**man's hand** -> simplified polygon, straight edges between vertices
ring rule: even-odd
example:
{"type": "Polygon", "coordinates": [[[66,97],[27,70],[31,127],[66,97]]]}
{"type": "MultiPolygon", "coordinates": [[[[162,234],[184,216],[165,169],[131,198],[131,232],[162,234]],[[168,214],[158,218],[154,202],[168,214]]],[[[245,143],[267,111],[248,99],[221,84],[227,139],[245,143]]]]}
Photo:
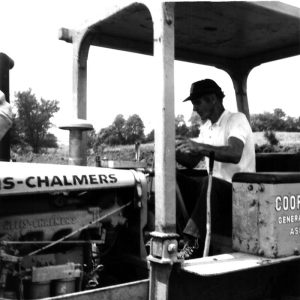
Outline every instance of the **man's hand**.
{"type": "Polygon", "coordinates": [[[180,139],[176,139],[176,152],[178,151],[182,153],[189,154],[201,154],[201,152],[203,149],[203,147],[201,147],[201,144],[195,142],[189,139],[183,138],[178,138],[180,139]]]}
{"type": "Polygon", "coordinates": [[[199,162],[203,157],[202,153],[201,153],[197,151],[201,148],[201,144],[196,143],[189,139],[180,137],[176,139],[176,159],[178,163],[188,168],[194,168],[199,162]]]}

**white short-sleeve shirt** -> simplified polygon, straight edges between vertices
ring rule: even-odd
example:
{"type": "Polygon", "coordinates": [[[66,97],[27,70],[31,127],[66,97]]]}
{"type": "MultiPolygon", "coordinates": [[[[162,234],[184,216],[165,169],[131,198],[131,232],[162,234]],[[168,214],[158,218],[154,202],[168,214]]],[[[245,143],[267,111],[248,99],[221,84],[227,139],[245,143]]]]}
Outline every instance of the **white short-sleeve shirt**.
{"type": "MultiPolygon", "coordinates": [[[[222,114],[217,122],[213,124],[208,119],[201,127],[199,137],[194,139],[196,142],[203,143],[215,146],[224,146],[228,145],[228,139],[231,137],[235,137],[241,140],[244,144],[242,156],[240,162],[236,164],[215,161],[214,163],[213,176],[223,179],[231,183],[233,174],[240,172],[255,172],[255,150],[253,134],[249,123],[246,117],[243,113],[233,113],[225,110],[222,114]]],[[[208,167],[208,158],[206,158],[206,164],[208,167]]]]}

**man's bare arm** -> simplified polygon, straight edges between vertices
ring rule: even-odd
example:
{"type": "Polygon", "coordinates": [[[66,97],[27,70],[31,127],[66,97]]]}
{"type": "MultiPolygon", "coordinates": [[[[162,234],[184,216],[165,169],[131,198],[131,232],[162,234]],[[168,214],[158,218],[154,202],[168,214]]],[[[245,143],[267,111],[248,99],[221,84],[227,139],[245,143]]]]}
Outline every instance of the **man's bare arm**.
{"type": "Polygon", "coordinates": [[[194,142],[194,141],[187,139],[180,141],[177,145],[176,151],[180,151],[181,153],[185,153],[191,156],[196,156],[200,157],[201,155],[205,156],[209,156],[210,152],[215,152],[215,160],[221,162],[237,164],[240,160],[243,152],[244,144],[240,139],[234,137],[230,137],[228,141],[228,145],[224,146],[214,146],[206,144],[194,142]]]}

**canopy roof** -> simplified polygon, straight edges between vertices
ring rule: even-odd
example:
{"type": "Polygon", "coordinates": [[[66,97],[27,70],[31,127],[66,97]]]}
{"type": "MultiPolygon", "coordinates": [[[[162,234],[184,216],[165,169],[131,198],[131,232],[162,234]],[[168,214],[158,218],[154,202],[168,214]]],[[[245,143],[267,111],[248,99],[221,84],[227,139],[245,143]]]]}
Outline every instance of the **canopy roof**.
{"type": "MultiPolygon", "coordinates": [[[[224,69],[238,61],[248,66],[253,67],[267,61],[288,57],[300,54],[300,9],[280,2],[270,1],[255,2],[243,1],[236,1],[232,2],[175,2],[174,12],[175,16],[175,59],[216,66],[224,69]]],[[[153,54],[153,27],[151,15],[147,7],[141,3],[134,3],[119,9],[114,13],[97,22],[90,24],[89,28],[93,34],[92,45],[147,54],[153,54]]]]}

